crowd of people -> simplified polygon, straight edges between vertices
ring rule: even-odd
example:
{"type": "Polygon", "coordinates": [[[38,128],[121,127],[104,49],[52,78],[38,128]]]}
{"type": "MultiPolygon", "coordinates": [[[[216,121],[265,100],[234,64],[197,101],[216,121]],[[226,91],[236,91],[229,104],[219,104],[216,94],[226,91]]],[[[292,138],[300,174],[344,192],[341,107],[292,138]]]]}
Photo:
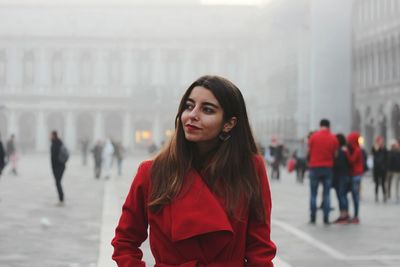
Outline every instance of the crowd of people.
{"type": "MultiPolygon", "coordinates": [[[[116,161],[118,175],[122,176],[122,164],[125,152],[124,148],[120,142],[115,142],[108,138],[104,141],[98,140],[90,151],[89,149],[89,139],[82,139],[80,143],[81,147],[82,163],[85,167],[87,164],[87,157],[90,152],[93,154],[94,176],[97,180],[104,176],[104,179],[108,179],[111,177],[112,167],[116,161]]],[[[69,156],[69,153],[67,147],[60,138],[57,131],[52,131],[50,135],[51,144],[50,149],[51,167],[54,178],[58,196],[58,201],[57,206],[63,206],[65,197],[62,185],[62,180],[69,156]]],[[[0,136],[0,177],[4,174],[4,170],[8,168],[11,175],[18,176],[18,156],[16,144],[15,135],[11,134],[4,146],[0,136]]]]}
{"type": "Polygon", "coordinates": [[[303,184],[306,171],[308,170],[310,182],[310,223],[315,225],[317,209],[323,209],[323,222],[327,225],[331,223],[329,216],[332,209],[330,201],[330,190],[334,189],[339,207],[339,217],[332,223],[346,224],[350,223],[359,224],[359,213],[361,182],[363,175],[370,170],[375,184],[375,202],[382,200],[385,204],[392,195],[392,183],[395,187],[396,201],[400,204],[400,147],[399,140],[394,139],[389,141],[390,150],[385,147],[385,139],[381,136],[377,136],[369,154],[360,144],[361,135],[357,132],[351,132],[346,136],[341,133],[333,134],[330,130],[330,121],[322,118],[319,130],[312,132],[305,138],[298,143],[289,159],[285,160],[286,149],[283,144],[278,144],[276,138],[271,139],[271,144],[264,152],[265,160],[269,166],[271,179],[279,179],[279,166],[286,164],[289,172],[296,171],[296,181],[303,184]],[[317,205],[317,192],[320,184],[323,185],[321,205],[317,205]],[[349,194],[351,198],[353,206],[353,214],[349,214],[349,194]],[[372,164],[368,163],[368,153],[372,158],[372,164]],[[381,191],[381,199],[379,192],[381,191]]]}

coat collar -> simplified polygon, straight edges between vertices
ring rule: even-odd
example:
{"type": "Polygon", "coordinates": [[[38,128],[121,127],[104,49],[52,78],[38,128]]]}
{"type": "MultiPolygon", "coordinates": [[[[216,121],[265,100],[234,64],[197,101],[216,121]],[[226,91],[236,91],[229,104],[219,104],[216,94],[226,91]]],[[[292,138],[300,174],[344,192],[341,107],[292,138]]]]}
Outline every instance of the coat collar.
{"type": "Polygon", "coordinates": [[[210,190],[203,180],[199,173],[192,169],[185,178],[184,189],[171,204],[171,235],[172,241],[179,241],[201,235],[220,232],[222,239],[229,238],[221,243],[227,243],[233,236],[233,229],[225,210],[216,196],[210,190]]]}

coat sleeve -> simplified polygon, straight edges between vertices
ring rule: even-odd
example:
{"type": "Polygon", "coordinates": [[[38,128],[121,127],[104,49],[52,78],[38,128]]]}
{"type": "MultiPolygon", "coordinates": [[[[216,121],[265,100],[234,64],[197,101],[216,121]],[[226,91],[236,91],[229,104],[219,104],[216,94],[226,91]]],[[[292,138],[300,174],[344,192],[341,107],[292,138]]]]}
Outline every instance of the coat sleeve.
{"type": "Polygon", "coordinates": [[[276,251],[276,247],[270,238],[271,222],[271,195],[265,166],[263,160],[257,156],[256,161],[257,174],[260,180],[262,191],[262,195],[266,213],[265,221],[259,221],[253,216],[249,216],[249,219],[247,231],[246,250],[245,254],[246,260],[246,267],[273,267],[272,259],[275,257],[276,251]]]}
{"type": "Polygon", "coordinates": [[[149,185],[149,172],[150,167],[146,162],[141,164],[134,179],[122,209],[122,214],[115,232],[115,236],[112,241],[112,245],[114,246],[114,252],[112,257],[117,263],[118,267],[144,267],[146,263],[142,260],[143,254],[139,247],[146,240],[147,236],[148,221],[147,218],[147,201],[149,185]]]}

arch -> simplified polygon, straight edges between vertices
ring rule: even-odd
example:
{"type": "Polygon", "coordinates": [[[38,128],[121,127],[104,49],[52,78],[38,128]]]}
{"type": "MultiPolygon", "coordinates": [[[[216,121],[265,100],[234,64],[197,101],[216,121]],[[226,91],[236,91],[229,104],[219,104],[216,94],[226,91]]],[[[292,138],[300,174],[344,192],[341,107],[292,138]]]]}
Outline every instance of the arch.
{"type": "Polygon", "coordinates": [[[136,147],[141,148],[146,148],[153,143],[153,142],[152,121],[148,120],[139,120],[134,123],[135,127],[135,141],[136,147]]]}
{"type": "Polygon", "coordinates": [[[32,151],[36,149],[36,137],[37,129],[36,117],[30,112],[23,112],[19,117],[18,124],[19,134],[19,138],[18,136],[16,137],[19,142],[19,146],[22,152],[28,152],[32,151]]]}
{"type": "Polygon", "coordinates": [[[377,134],[383,137],[386,142],[387,138],[387,118],[383,111],[380,111],[378,115],[378,125],[377,134]]]}
{"type": "Polygon", "coordinates": [[[105,114],[104,132],[106,136],[116,142],[121,142],[122,140],[122,118],[120,114],[116,112],[110,112],[105,114]]]}
{"type": "Polygon", "coordinates": [[[50,113],[47,117],[47,132],[49,133],[54,130],[56,130],[60,138],[63,138],[65,135],[65,120],[63,115],[59,112],[53,112],[55,113],[50,113]]]}
{"type": "Polygon", "coordinates": [[[94,138],[94,120],[92,114],[88,112],[82,112],[77,116],[76,125],[77,123],[76,132],[76,137],[78,142],[82,142],[84,140],[92,141],[94,138]]]}
{"type": "Polygon", "coordinates": [[[371,116],[371,109],[369,106],[366,108],[365,115],[364,127],[365,137],[365,146],[368,151],[369,151],[372,146],[375,132],[374,125],[374,120],[371,116]]]}
{"type": "Polygon", "coordinates": [[[398,104],[395,104],[392,109],[391,114],[391,125],[393,136],[398,139],[400,138],[400,108],[398,104]]]}

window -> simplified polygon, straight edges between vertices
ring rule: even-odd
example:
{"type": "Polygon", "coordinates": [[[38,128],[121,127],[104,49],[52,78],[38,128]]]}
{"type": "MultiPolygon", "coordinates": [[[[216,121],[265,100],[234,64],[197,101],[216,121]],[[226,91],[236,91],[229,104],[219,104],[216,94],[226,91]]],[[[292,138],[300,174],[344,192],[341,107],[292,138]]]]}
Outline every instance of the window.
{"type": "Polygon", "coordinates": [[[34,81],[34,54],[33,50],[28,50],[30,51],[25,51],[23,57],[23,84],[28,86],[33,85],[34,81]]]}
{"type": "Polygon", "coordinates": [[[59,51],[53,54],[51,62],[52,76],[52,84],[55,85],[61,85],[63,81],[64,67],[63,56],[61,52],[59,51]]]}
{"type": "Polygon", "coordinates": [[[92,83],[93,79],[93,66],[92,57],[90,53],[89,52],[85,52],[81,55],[80,62],[80,83],[83,85],[89,85],[92,83]]]}
{"type": "Polygon", "coordinates": [[[108,72],[109,80],[110,85],[117,85],[121,84],[122,74],[122,61],[121,52],[116,50],[114,50],[110,52],[109,59],[109,65],[108,63],[109,68],[108,72]]]}

